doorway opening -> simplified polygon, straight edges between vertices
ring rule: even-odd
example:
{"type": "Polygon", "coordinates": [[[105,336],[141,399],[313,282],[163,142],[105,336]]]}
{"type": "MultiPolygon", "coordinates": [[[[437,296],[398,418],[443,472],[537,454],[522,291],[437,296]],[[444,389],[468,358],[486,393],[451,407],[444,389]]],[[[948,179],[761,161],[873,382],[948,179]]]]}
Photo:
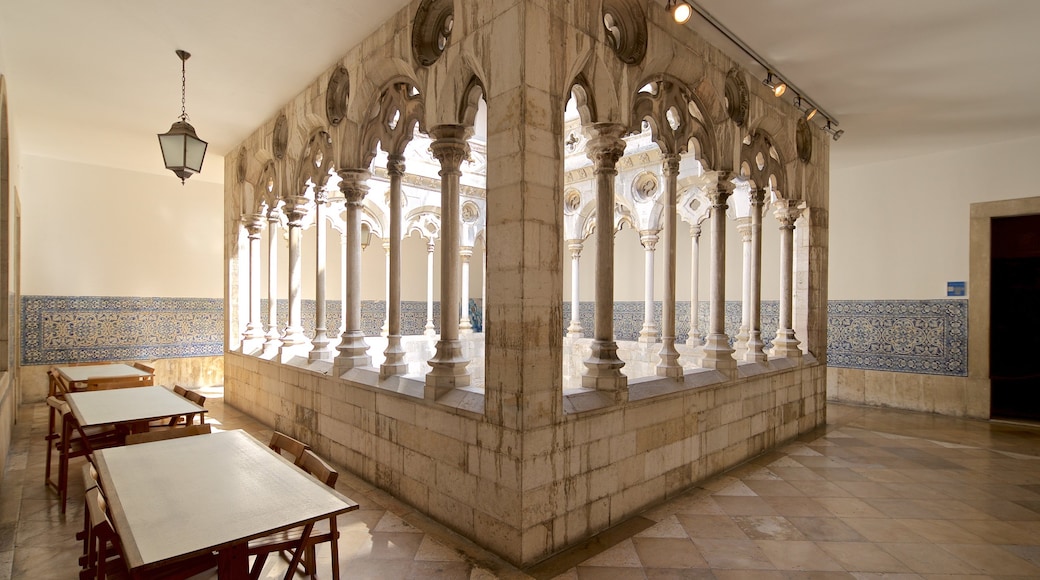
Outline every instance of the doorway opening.
{"type": "Polygon", "coordinates": [[[1040,214],[1032,215],[993,218],[991,232],[990,352],[991,418],[1040,421],[1040,367],[1037,363],[1036,354],[1040,349],[1040,214]]]}

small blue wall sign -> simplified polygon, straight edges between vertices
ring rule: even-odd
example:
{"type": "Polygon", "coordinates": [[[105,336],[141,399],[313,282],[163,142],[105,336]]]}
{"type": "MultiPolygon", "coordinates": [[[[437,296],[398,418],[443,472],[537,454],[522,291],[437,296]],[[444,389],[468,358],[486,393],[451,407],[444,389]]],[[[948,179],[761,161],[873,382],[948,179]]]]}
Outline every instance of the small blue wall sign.
{"type": "Polygon", "coordinates": [[[947,297],[961,297],[966,296],[966,282],[962,281],[952,281],[947,283],[947,297]]]}

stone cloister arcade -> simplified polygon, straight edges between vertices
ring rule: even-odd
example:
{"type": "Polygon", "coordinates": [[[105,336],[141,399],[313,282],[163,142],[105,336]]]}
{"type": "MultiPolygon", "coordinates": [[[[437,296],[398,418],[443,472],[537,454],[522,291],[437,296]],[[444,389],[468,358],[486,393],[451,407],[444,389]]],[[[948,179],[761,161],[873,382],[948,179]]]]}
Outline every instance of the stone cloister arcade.
{"type": "Polygon", "coordinates": [[[227,402],[303,440],[360,476],[518,565],[535,562],[825,420],[827,140],[793,107],[773,98],[752,76],[686,28],[676,27],[656,4],[622,0],[558,3],[425,0],[414,2],[303,91],[226,158],[227,345],[225,390],[227,402]],[[615,234],[623,226],[637,231],[646,254],[644,323],[637,343],[619,346],[614,333],[615,234]],[[363,247],[385,245],[385,337],[374,354],[362,328],[363,247]],[[407,278],[426,281],[426,322],[418,339],[403,336],[401,320],[402,263],[410,259],[401,246],[411,237],[425,243],[425,273],[407,278]],[[725,324],[728,209],[742,235],[741,329],[732,345],[725,324]],[[779,315],[775,336],[762,336],[762,260],[779,260],[779,315]],[[677,276],[692,277],[687,339],[677,341],[677,276]],[[473,334],[468,313],[471,261],[479,262],[482,333],[473,334]],[[594,270],[593,327],[580,324],[579,271],[594,270]],[[654,320],[653,256],[664,254],[660,326],[654,320]],[[651,371],[628,374],[618,349],[643,352],[651,371]],[[774,215],[780,246],[763,256],[763,219],[774,215]],[[707,317],[699,317],[701,257],[708,261],[707,317]],[[326,271],[339,271],[341,296],[328,297],[326,271]],[[343,322],[330,329],[327,304],[339,299],[343,322]],[[313,328],[304,329],[303,299],[314,300],[313,328]],[[305,296],[304,259],[314,265],[311,293],[305,296]],[[439,321],[433,325],[434,275],[439,276],[439,321]],[[691,244],[689,265],[677,260],[678,243],[691,244]],[[285,326],[279,325],[278,299],[286,298],[285,326]],[[689,240],[678,240],[680,219],[687,224],[689,240]],[[339,266],[330,269],[329,249],[338,250],[339,266]]]}

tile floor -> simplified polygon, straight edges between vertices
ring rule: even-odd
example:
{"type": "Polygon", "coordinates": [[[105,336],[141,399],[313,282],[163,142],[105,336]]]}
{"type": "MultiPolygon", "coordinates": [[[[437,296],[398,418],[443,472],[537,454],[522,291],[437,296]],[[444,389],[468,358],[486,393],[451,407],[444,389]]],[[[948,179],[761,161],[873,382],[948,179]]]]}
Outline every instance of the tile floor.
{"type": "MultiPolygon", "coordinates": [[[[529,570],[520,571],[343,471],[337,488],[360,503],[362,509],[343,518],[340,554],[344,578],[407,579],[557,578],[562,579],[857,579],[1040,578],[1040,428],[837,405],[830,405],[828,426],[753,460],[529,570]]],[[[0,481],[0,578],[75,579],[80,546],[72,537],[81,524],[82,505],[71,500],[66,516],[59,514],[56,497],[42,482],[47,408],[41,404],[22,406],[7,469],[0,481]]],[[[271,431],[221,402],[219,389],[208,393],[211,422],[219,429],[242,428],[265,441],[271,431]]],[[[275,557],[266,567],[264,578],[281,578],[286,564],[275,557]]],[[[319,576],[328,577],[329,551],[319,552],[319,576]]]]}

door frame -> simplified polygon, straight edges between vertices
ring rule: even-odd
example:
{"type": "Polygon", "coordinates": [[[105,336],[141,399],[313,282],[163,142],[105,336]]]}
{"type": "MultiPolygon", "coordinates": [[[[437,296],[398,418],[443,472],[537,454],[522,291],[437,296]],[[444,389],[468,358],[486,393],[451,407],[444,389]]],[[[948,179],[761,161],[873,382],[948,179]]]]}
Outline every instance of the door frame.
{"type": "Polygon", "coordinates": [[[970,204],[970,229],[968,299],[968,366],[969,388],[986,389],[986,398],[992,401],[990,373],[990,354],[992,230],[992,218],[1040,214],[1040,197],[1023,198],[970,204]]]}

